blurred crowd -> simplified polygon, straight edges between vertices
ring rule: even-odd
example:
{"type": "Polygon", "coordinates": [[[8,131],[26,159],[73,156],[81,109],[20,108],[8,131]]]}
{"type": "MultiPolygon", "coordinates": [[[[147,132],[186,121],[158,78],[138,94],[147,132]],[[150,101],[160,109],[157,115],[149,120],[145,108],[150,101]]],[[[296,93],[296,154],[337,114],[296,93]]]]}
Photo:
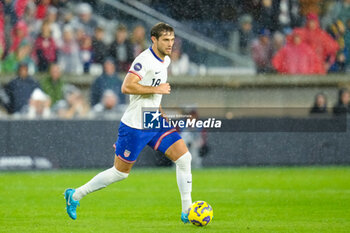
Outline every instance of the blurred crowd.
{"type": "MultiPolygon", "coordinates": [[[[90,4],[82,2],[77,4],[74,11],[69,10],[67,0],[0,0],[0,74],[16,75],[12,81],[0,87],[0,115],[9,114],[13,117],[21,117],[33,119],[40,118],[50,118],[101,117],[105,118],[111,116],[120,114],[125,106],[127,100],[120,92],[122,82],[118,74],[127,72],[134,58],[150,46],[145,27],[137,23],[131,30],[125,25],[120,23],[115,27],[114,36],[111,42],[107,43],[104,25],[99,25],[97,21],[93,16],[93,10],[90,4]],[[91,86],[90,93],[90,99],[76,87],[63,81],[61,77],[65,75],[78,75],[87,74],[98,76],[91,86]],[[39,81],[38,74],[45,77],[39,81]]],[[[187,55],[181,53],[181,41],[177,38],[172,59],[173,63],[169,71],[177,76],[192,69],[187,55]]]]}
{"type": "Polygon", "coordinates": [[[1,73],[11,73],[15,72],[19,63],[26,62],[29,67],[30,73],[34,74],[36,71],[43,72],[47,72],[51,63],[58,63],[64,73],[73,74],[91,73],[91,69],[101,69],[103,63],[106,58],[110,57],[114,59],[119,71],[127,71],[131,62],[138,54],[149,46],[145,34],[145,28],[141,25],[136,25],[131,34],[125,25],[121,24],[115,30],[114,40],[107,45],[106,41],[104,27],[98,24],[96,20],[92,17],[92,7],[86,3],[79,3],[74,13],[65,7],[67,1],[61,0],[0,0],[0,46],[1,68],[1,73]]]}
{"type": "Polygon", "coordinates": [[[211,0],[180,0],[175,2],[163,0],[144,0],[142,1],[180,21],[188,23],[195,22],[193,26],[197,25],[196,29],[214,39],[219,43],[235,52],[252,58],[255,64],[257,73],[307,74],[324,74],[332,72],[350,72],[349,50],[350,46],[350,0],[251,0],[247,1],[235,0],[216,0],[214,8],[211,0]]]}
{"type": "Polygon", "coordinates": [[[350,72],[350,59],[349,55],[350,41],[350,0],[261,0],[256,2],[257,10],[253,11],[253,14],[245,14],[240,17],[239,36],[239,46],[241,55],[250,53],[256,65],[257,73],[272,73],[276,72],[284,74],[324,74],[334,72],[350,72]]]}
{"type": "Polygon", "coordinates": [[[318,93],[315,97],[314,103],[311,109],[310,110],[310,115],[315,116],[326,116],[331,114],[335,116],[344,116],[350,113],[350,92],[347,88],[343,88],[339,90],[338,94],[338,98],[335,104],[335,105],[330,108],[329,108],[326,94],[322,93],[318,93]]]}
{"type": "Polygon", "coordinates": [[[122,83],[116,71],[114,60],[110,59],[106,59],[103,64],[103,74],[96,78],[90,89],[90,103],[80,89],[62,80],[62,74],[60,66],[56,63],[49,64],[49,72],[39,83],[33,76],[29,75],[29,67],[28,63],[19,63],[18,67],[17,76],[3,87],[0,86],[0,106],[7,111],[0,111],[0,117],[8,114],[11,118],[18,119],[51,119],[55,118],[66,119],[86,118],[101,119],[119,119],[125,109],[126,98],[121,92],[121,87],[122,83]]]}
{"type": "MultiPolygon", "coordinates": [[[[324,74],[332,72],[345,72],[350,71],[349,47],[350,43],[350,0],[253,0],[249,1],[227,0],[221,0],[212,8],[212,2],[208,0],[187,1],[143,0],[144,3],[177,20],[184,22],[190,21],[195,22],[203,28],[200,32],[206,34],[210,33],[215,40],[215,34],[224,33],[230,41],[229,45],[222,41],[222,45],[230,47],[234,52],[251,57],[255,64],[257,73],[308,74],[324,74]],[[210,30],[206,29],[203,25],[209,20],[214,27],[210,30]],[[236,27],[232,28],[221,28],[228,22],[233,22],[236,27]]],[[[134,58],[142,51],[150,45],[144,25],[136,24],[131,28],[121,23],[115,29],[112,42],[106,39],[106,26],[98,24],[92,13],[99,14],[105,17],[109,17],[111,10],[98,1],[78,1],[74,11],[68,9],[68,0],[0,0],[0,73],[12,73],[16,71],[18,63],[25,61],[29,66],[29,72],[33,74],[38,71],[47,72],[50,63],[57,62],[65,74],[81,74],[85,73],[96,74],[102,71],[102,64],[107,57],[114,58],[118,72],[126,72],[134,58]]],[[[170,71],[173,75],[190,74],[196,75],[200,73],[200,67],[191,61],[192,57],[183,52],[181,39],[177,39],[174,49],[170,71]]]]}
{"type": "MultiPolygon", "coordinates": [[[[83,2],[75,5],[74,12],[67,7],[68,1],[64,0],[0,0],[0,73],[14,73],[19,63],[24,62],[28,64],[30,73],[41,72],[48,72],[50,63],[58,63],[63,73],[68,74],[80,75],[85,73],[96,74],[102,71],[102,63],[108,58],[113,58],[118,72],[127,72],[131,63],[137,55],[150,46],[150,41],[147,36],[145,27],[141,24],[135,24],[131,29],[122,23],[118,24],[112,33],[112,42],[106,39],[105,25],[100,24],[93,16],[93,9],[91,5],[83,2]]],[[[173,63],[171,71],[176,74],[196,72],[197,66],[190,62],[187,55],[182,53],[181,42],[179,38],[174,49],[173,63]]]]}
{"type": "MultiPolygon", "coordinates": [[[[0,87],[0,115],[9,114],[14,117],[23,117],[31,119],[46,118],[106,117],[121,114],[127,100],[120,92],[121,80],[118,74],[128,71],[130,65],[134,58],[150,45],[145,27],[141,24],[136,24],[132,27],[119,22],[114,29],[111,42],[106,39],[106,27],[93,17],[93,13],[99,13],[99,1],[70,1],[77,4],[73,11],[69,9],[67,0],[0,0],[0,74],[14,75],[11,81],[0,87]],[[73,75],[91,74],[96,78],[90,89],[90,98],[75,86],[62,80],[64,74],[73,75]],[[38,81],[37,73],[45,77],[38,81]]],[[[218,2],[217,7],[210,7],[213,2],[208,0],[186,1],[182,0],[173,2],[157,0],[148,0],[143,2],[178,20],[204,21],[208,19],[217,20],[223,24],[228,20],[237,24],[237,30],[228,30],[232,35],[232,41],[240,55],[250,56],[255,62],[257,73],[310,74],[324,74],[332,72],[350,72],[350,0],[267,0],[235,1],[223,0],[218,2]]],[[[176,38],[169,72],[174,75],[191,74],[199,74],[200,67],[192,63],[189,56],[183,52],[183,42],[176,38]]]]}

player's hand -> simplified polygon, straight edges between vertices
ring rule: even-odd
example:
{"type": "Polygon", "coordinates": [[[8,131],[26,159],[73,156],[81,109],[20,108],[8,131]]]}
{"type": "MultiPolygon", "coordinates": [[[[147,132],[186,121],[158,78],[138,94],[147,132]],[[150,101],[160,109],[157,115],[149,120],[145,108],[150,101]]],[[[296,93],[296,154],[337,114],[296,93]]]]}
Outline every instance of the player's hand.
{"type": "Polygon", "coordinates": [[[164,83],[160,84],[160,85],[156,87],[156,93],[159,94],[170,94],[171,90],[170,84],[168,83],[164,83]]]}

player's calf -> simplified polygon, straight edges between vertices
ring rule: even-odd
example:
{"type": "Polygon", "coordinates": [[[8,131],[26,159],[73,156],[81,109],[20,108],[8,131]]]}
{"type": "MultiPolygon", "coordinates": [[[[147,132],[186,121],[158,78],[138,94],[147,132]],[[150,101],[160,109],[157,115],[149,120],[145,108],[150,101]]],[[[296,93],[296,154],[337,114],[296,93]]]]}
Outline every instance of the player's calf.
{"type": "Polygon", "coordinates": [[[176,167],[176,174],[178,187],[181,195],[182,207],[182,211],[181,220],[186,223],[189,220],[185,218],[187,216],[188,210],[192,203],[191,193],[192,189],[192,184],[191,163],[191,156],[190,152],[186,152],[185,154],[181,156],[178,160],[175,161],[176,167]]]}
{"type": "Polygon", "coordinates": [[[126,179],[128,177],[128,173],[121,172],[118,170],[113,166],[113,167],[102,172],[98,174],[89,181],[89,182],[82,186],[76,189],[76,191],[73,196],[74,200],[78,200],[78,201],[88,194],[95,191],[102,189],[113,183],[126,179]]]}

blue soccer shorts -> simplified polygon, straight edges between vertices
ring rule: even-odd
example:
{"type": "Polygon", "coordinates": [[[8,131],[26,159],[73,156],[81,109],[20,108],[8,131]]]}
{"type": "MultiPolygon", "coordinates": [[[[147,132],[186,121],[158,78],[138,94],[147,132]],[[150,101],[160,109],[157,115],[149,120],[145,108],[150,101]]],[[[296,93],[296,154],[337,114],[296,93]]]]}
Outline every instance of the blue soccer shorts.
{"type": "Polygon", "coordinates": [[[118,138],[115,144],[115,151],[116,155],[123,161],[129,163],[134,163],[139,155],[143,148],[147,145],[151,147],[155,150],[160,151],[165,154],[166,150],[173,144],[181,138],[181,137],[175,128],[171,127],[167,128],[162,128],[158,130],[137,129],[130,127],[126,125],[121,121],[118,132],[118,138]]]}

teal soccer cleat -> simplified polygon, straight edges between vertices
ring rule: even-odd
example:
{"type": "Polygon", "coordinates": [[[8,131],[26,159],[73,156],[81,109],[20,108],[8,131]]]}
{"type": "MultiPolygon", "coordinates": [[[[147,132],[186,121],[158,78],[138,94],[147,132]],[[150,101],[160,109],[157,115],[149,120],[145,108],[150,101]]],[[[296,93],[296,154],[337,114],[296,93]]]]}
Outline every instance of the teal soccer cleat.
{"type": "Polygon", "coordinates": [[[186,224],[187,223],[189,223],[188,217],[188,213],[186,213],[182,212],[181,215],[181,221],[186,224]]]}
{"type": "Polygon", "coordinates": [[[79,201],[77,201],[73,200],[73,195],[75,191],[75,189],[66,189],[64,193],[64,195],[66,202],[66,209],[69,216],[71,218],[74,220],[77,218],[76,210],[77,206],[81,206],[80,205],[79,201]]]}

